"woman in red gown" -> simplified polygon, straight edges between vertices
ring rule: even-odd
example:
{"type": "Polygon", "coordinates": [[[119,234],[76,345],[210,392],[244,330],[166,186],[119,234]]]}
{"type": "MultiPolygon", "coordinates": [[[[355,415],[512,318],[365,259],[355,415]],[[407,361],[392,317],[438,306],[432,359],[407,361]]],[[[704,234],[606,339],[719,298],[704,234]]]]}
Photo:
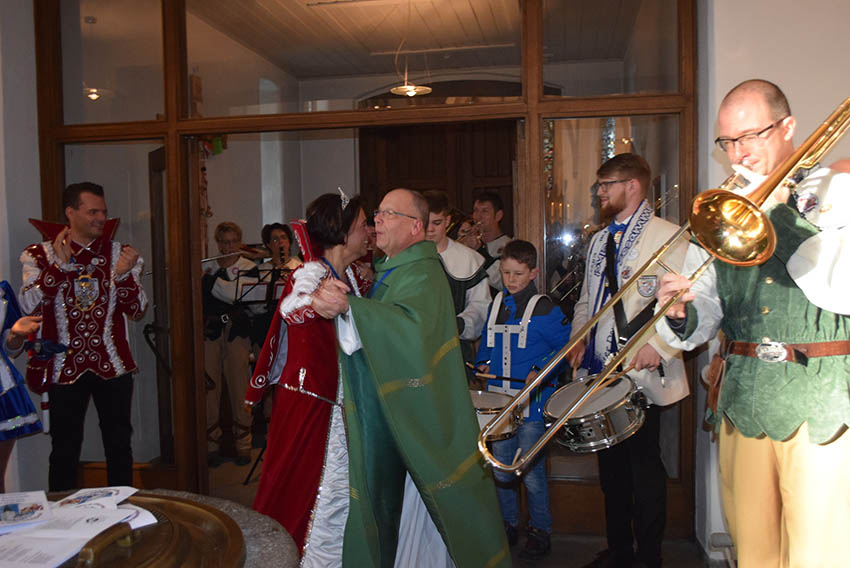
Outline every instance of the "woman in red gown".
{"type": "Polygon", "coordinates": [[[246,396],[246,404],[256,404],[270,385],[274,386],[272,415],[258,491],[253,508],[280,521],[294,539],[302,555],[302,566],[326,566],[341,565],[343,535],[348,511],[348,457],[342,413],[342,387],[338,375],[336,330],[333,321],[318,317],[310,305],[310,295],[325,279],[336,278],[346,282],[354,294],[363,295],[371,284],[353,262],[366,252],[367,238],[365,216],[358,196],[350,199],[343,195],[325,194],[313,201],[307,209],[306,222],[293,221],[292,226],[306,262],[292,273],[275,314],[246,396]]]}

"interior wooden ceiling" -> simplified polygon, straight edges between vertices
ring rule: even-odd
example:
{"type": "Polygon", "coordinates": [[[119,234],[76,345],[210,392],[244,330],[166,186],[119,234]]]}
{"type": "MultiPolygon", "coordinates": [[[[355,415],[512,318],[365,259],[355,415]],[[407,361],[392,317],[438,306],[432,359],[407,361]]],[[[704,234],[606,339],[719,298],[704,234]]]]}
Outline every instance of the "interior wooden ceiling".
{"type": "MultiPolygon", "coordinates": [[[[431,71],[449,69],[519,65],[520,60],[521,28],[519,0],[239,0],[187,0],[187,8],[193,15],[266,58],[298,79],[402,72],[406,54],[412,72],[420,74],[426,66],[431,71]]],[[[626,53],[641,0],[544,0],[544,56],[547,61],[584,61],[621,60],[626,53]]]]}

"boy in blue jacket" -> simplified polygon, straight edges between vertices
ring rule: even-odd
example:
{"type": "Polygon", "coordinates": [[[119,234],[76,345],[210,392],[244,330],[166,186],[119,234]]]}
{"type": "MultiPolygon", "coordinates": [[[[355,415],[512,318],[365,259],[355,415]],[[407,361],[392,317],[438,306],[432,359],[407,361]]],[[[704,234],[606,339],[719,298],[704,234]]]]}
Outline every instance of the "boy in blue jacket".
{"type": "MultiPolygon", "coordinates": [[[[536,249],[530,242],[514,239],[503,248],[500,265],[503,287],[491,304],[476,361],[479,371],[511,379],[489,379],[487,390],[513,396],[523,388],[527,380],[533,379],[551,356],[569,341],[571,326],[563,323],[566,315],[548,296],[538,294],[534,282],[538,274],[536,249]]],[[[551,517],[544,455],[541,451],[521,478],[526,487],[530,517],[528,539],[519,556],[530,559],[541,558],[550,552],[551,517]]],[[[518,447],[525,453],[544,432],[543,409],[547,400],[557,388],[554,373],[550,380],[533,391],[529,401],[523,407],[523,422],[511,438],[492,442],[492,452],[498,461],[512,463],[518,447]]],[[[512,474],[496,471],[497,493],[508,539],[511,545],[517,542],[518,509],[517,478],[512,474]]]]}

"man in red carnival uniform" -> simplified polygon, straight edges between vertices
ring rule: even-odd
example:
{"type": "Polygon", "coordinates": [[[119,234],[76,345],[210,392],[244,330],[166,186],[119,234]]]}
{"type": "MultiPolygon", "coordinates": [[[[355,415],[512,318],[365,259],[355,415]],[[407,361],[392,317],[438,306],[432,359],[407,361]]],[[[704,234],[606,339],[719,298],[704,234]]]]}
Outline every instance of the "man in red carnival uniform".
{"type": "Polygon", "coordinates": [[[148,301],[139,280],[143,263],[135,249],[112,240],[118,220],[107,220],[107,209],[102,186],[89,182],[71,184],[63,191],[63,204],[68,226],[32,221],[47,240],[26,248],[21,256],[23,279],[21,302],[24,312],[43,315],[41,337],[45,344],[57,348],[53,357],[31,353],[27,369],[27,382],[36,393],[49,393],[52,447],[49,462],[49,489],[55,492],[79,487],[77,473],[89,398],[93,398],[98,414],[107,465],[107,484],[112,485],[133,485],[131,405],[135,364],[126,336],[126,317],[134,320],[142,317],[148,301]]]}

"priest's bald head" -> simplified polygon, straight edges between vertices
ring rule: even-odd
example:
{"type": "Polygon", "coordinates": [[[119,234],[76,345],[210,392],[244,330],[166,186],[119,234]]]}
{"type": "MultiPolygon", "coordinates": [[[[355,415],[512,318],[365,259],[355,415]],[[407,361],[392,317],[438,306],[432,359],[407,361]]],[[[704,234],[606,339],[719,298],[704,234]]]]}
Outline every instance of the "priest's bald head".
{"type": "Polygon", "coordinates": [[[425,239],[425,229],[427,228],[429,213],[427,202],[420,192],[402,188],[392,190],[386,194],[375,212],[376,242],[377,246],[386,253],[387,257],[393,257],[410,246],[425,239]]]}

